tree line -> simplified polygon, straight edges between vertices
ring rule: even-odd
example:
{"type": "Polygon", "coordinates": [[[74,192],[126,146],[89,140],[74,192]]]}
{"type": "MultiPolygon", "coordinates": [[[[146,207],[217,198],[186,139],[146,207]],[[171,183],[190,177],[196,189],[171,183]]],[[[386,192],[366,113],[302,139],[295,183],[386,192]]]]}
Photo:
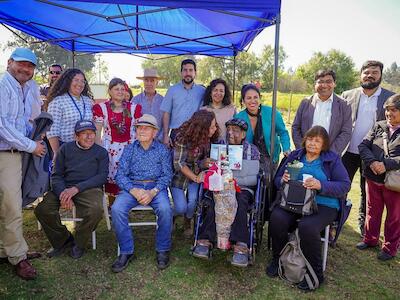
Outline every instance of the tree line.
{"type": "MultiPolygon", "coordinates": [[[[260,83],[262,91],[268,92],[272,91],[273,85],[274,48],[270,45],[265,45],[259,55],[250,51],[239,53],[236,58],[236,68],[235,79],[233,70],[234,62],[233,57],[225,57],[221,58],[198,56],[194,57],[198,65],[197,81],[206,85],[213,79],[220,77],[226,80],[231,87],[235,84],[235,89],[239,91],[242,84],[255,83],[260,83]]],[[[285,71],[284,66],[287,55],[283,47],[280,46],[278,70],[278,88],[279,92],[308,93],[312,91],[314,83],[314,75],[320,68],[331,68],[337,73],[336,91],[339,95],[343,91],[358,86],[359,82],[359,71],[355,66],[353,59],[340,50],[332,49],[325,53],[315,52],[310,59],[295,70],[289,69],[285,71]]],[[[19,32],[20,37],[15,36],[2,47],[7,48],[24,47],[28,45],[37,55],[39,62],[37,69],[38,79],[45,80],[48,66],[56,62],[65,67],[72,66],[72,53],[57,46],[46,43],[34,43],[39,40],[26,34],[19,32]]],[[[161,55],[148,55],[148,59],[142,63],[142,68],[157,68],[159,75],[166,78],[160,82],[160,86],[166,88],[180,80],[179,68],[181,60],[191,56],[178,56],[167,58],[161,55]]],[[[75,58],[75,66],[83,70],[87,76],[90,82],[94,82],[99,71],[107,75],[107,66],[99,60],[96,61],[96,56],[92,54],[77,54],[75,58]]],[[[400,93],[400,68],[394,61],[389,67],[385,68],[383,75],[383,86],[400,93]]]]}

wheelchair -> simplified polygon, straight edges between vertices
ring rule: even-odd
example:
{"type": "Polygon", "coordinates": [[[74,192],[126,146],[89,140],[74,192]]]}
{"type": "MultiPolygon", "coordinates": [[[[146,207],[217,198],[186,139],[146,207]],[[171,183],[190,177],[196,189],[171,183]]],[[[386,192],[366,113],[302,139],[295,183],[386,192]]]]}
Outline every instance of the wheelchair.
{"type": "MultiPolygon", "coordinates": [[[[257,183],[255,188],[253,201],[249,208],[247,216],[247,223],[249,232],[249,236],[248,247],[249,245],[248,257],[249,265],[253,265],[255,262],[256,253],[258,253],[261,248],[265,220],[264,216],[267,192],[265,181],[265,177],[262,173],[257,176],[257,183]]],[[[213,192],[203,189],[203,185],[200,185],[198,197],[198,201],[195,213],[194,242],[191,251],[192,256],[195,247],[199,238],[199,231],[205,217],[207,209],[209,205],[209,201],[214,201],[212,193],[213,192]]],[[[209,251],[209,258],[212,258],[212,251],[209,251]]]]}

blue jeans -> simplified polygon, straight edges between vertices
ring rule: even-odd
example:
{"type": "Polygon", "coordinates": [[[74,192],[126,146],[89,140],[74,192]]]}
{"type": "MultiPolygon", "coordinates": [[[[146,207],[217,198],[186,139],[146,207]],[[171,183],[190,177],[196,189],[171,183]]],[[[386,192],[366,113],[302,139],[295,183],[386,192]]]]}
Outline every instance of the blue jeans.
{"type": "MultiPolygon", "coordinates": [[[[121,191],[117,197],[111,208],[112,221],[114,229],[120,248],[120,254],[132,254],[134,251],[134,239],[132,230],[128,224],[129,222],[129,211],[140,204],[131,194],[125,191],[121,191]]],[[[165,251],[169,251],[171,247],[172,219],[172,210],[166,188],[160,191],[152,200],[149,204],[153,209],[157,217],[156,246],[156,251],[160,252],[165,251]]],[[[155,185],[154,181],[150,183],[139,183],[134,185],[135,188],[142,188],[146,190],[151,190],[155,185]]]]}
{"type": "Polygon", "coordinates": [[[187,195],[185,195],[185,191],[183,189],[172,187],[171,192],[173,198],[174,206],[174,215],[183,215],[190,219],[192,218],[195,210],[198,196],[199,184],[197,183],[189,183],[187,190],[187,195]]]}

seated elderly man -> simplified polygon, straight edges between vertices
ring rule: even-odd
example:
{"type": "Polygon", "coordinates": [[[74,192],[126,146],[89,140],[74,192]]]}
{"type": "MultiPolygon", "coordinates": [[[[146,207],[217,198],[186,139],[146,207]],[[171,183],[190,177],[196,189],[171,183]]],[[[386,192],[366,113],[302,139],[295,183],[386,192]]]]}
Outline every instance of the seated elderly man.
{"type": "MultiPolygon", "coordinates": [[[[231,261],[232,265],[243,267],[248,266],[248,252],[249,232],[247,224],[247,213],[251,204],[254,200],[254,190],[257,183],[257,176],[259,172],[260,164],[259,165],[260,154],[256,146],[247,142],[245,139],[248,126],[246,122],[240,119],[235,118],[226,122],[228,141],[230,145],[243,145],[243,158],[241,170],[233,170],[233,176],[242,191],[236,193],[236,197],[238,205],[236,215],[233,223],[231,227],[230,240],[234,245],[234,253],[231,261]]],[[[209,258],[209,252],[216,242],[216,234],[215,211],[214,203],[212,200],[207,207],[206,214],[202,224],[199,229],[199,238],[193,252],[193,256],[200,258],[209,258]]]]}
{"type": "Polygon", "coordinates": [[[51,177],[51,189],[35,209],[35,215],[42,225],[43,229],[53,248],[48,251],[48,257],[54,257],[63,254],[67,248],[72,247],[70,256],[76,259],[81,257],[84,253],[86,245],[101,218],[103,214],[102,198],[103,196],[102,186],[106,183],[108,172],[108,155],[106,150],[95,143],[96,128],[93,122],[89,120],[79,120],[75,126],[75,141],[66,143],[61,146],[56,155],[54,168],[51,177]],[[74,204],[76,208],[77,216],[83,220],[78,222],[75,231],[75,238],[61,222],[59,211],[60,207],[67,209],[71,209],[74,204]]]}
{"type": "Polygon", "coordinates": [[[167,188],[171,181],[173,175],[171,154],[165,145],[155,140],[159,128],[156,120],[154,116],[145,113],[136,123],[136,141],[125,148],[121,157],[115,179],[121,191],[111,208],[111,212],[113,225],[120,248],[120,254],[113,264],[111,269],[115,272],[120,272],[126,268],[134,256],[134,243],[132,231],[128,224],[130,210],[138,205],[151,206],[157,216],[156,249],[157,268],[162,269],[168,268],[169,262],[169,252],[171,248],[172,214],[172,209],[168,195],[167,188]]]}

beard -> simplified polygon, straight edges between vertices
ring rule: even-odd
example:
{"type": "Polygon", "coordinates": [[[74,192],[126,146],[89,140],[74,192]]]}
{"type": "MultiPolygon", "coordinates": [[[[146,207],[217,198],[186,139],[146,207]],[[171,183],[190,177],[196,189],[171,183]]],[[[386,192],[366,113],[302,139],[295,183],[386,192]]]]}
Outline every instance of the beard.
{"type": "Polygon", "coordinates": [[[191,84],[194,80],[195,79],[191,77],[187,77],[183,79],[184,83],[189,84],[191,84]]]}
{"type": "Polygon", "coordinates": [[[371,81],[365,82],[361,82],[361,87],[365,89],[373,89],[377,88],[380,84],[382,79],[382,76],[378,81],[372,82],[371,81]]]}

